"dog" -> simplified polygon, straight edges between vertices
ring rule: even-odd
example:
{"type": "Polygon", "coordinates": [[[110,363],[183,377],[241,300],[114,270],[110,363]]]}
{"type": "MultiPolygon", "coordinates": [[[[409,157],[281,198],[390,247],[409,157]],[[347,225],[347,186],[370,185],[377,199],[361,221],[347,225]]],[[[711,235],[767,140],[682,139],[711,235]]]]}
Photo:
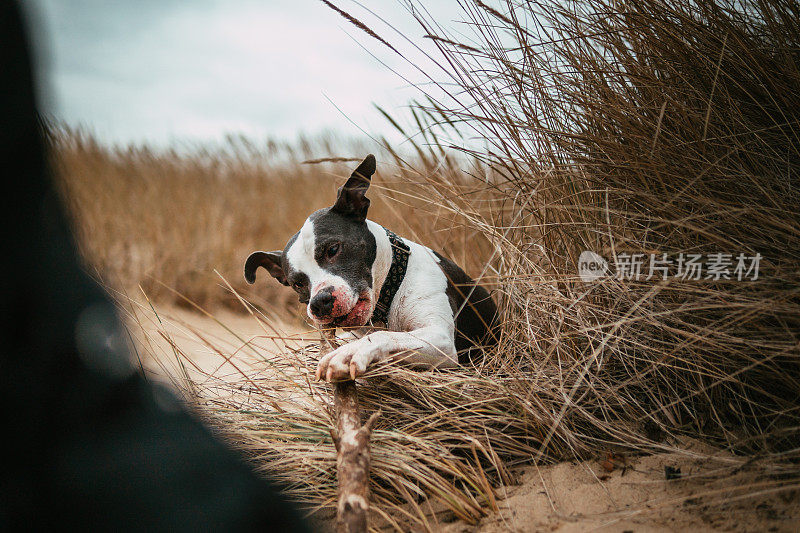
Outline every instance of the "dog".
{"type": "Polygon", "coordinates": [[[376,158],[370,153],[339,190],[334,205],[312,213],[282,251],[255,251],[246,259],[244,270],[245,280],[252,285],[255,281],[257,268],[263,267],[274,279],[298,292],[300,302],[306,304],[308,317],[320,328],[347,328],[353,330],[356,339],[332,351],[320,359],[316,373],[317,380],[355,379],[366,371],[368,366],[386,359],[400,359],[415,366],[427,368],[449,368],[468,362],[478,347],[495,345],[498,335],[498,317],[497,308],[488,291],[479,285],[452,261],[422,245],[400,237],[376,223],[366,218],[370,202],[366,194],[376,167],[376,158]],[[378,324],[384,324],[387,329],[368,332],[378,324]]]}

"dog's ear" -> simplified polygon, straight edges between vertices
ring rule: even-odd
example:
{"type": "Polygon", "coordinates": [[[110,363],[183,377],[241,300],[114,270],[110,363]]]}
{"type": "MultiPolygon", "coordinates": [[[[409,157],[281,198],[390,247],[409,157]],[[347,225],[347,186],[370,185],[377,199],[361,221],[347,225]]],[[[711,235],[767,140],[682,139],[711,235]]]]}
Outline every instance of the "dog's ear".
{"type": "Polygon", "coordinates": [[[282,284],[288,286],[288,282],[282,267],[282,261],[283,251],[277,251],[265,252],[263,251],[255,251],[247,258],[244,269],[244,275],[246,280],[249,284],[253,284],[256,279],[256,270],[260,267],[264,267],[270,274],[282,284]]]}
{"type": "Polygon", "coordinates": [[[369,154],[353,173],[346,183],[338,190],[337,199],[332,209],[335,211],[345,215],[351,216],[361,221],[365,221],[370,202],[365,196],[370,184],[370,180],[376,169],[376,160],[373,154],[369,154]]]}

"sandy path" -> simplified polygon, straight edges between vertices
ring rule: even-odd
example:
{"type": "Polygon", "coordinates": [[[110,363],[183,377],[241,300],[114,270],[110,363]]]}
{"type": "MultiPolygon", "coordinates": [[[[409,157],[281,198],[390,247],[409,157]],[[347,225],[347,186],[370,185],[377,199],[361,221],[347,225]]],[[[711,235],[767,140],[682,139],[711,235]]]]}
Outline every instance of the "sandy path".
{"type": "Polygon", "coordinates": [[[226,310],[217,310],[208,314],[173,306],[165,307],[156,307],[154,311],[145,306],[139,306],[126,317],[136,345],[139,359],[149,378],[159,381],[183,381],[186,375],[200,385],[213,380],[238,381],[245,375],[252,373],[254,367],[266,357],[278,356],[288,346],[297,346],[315,337],[313,332],[301,330],[277,319],[265,319],[226,310]]]}

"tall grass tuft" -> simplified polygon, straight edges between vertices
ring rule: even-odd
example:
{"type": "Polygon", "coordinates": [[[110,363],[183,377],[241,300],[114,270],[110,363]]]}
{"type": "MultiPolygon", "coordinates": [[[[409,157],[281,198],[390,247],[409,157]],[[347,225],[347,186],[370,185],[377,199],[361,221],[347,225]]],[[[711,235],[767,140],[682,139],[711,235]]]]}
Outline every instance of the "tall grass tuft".
{"type": "Polygon", "coordinates": [[[512,357],[532,370],[559,367],[551,388],[565,393],[549,434],[579,448],[595,440],[633,443],[655,433],[697,435],[739,452],[794,452],[800,442],[800,298],[800,188],[800,5],[796,1],[730,2],[716,0],[667,2],[655,1],[506,2],[496,9],[476,0],[464,9],[476,37],[461,43],[421,16],[417,17],[449,66],[450,84],[438,84],[447,96],[422,107],[435,130],[469,129],[490,145],[482,159],[505,178],[496,189],[508,199],[531,198],[512,213],[516,220],[496,223],[516,227],[502,253],[508,316],[512,357]],[[576,278],[578,256],[584,249],[597,252],[616,264],[637,253],[645,259],[641,276],[584,283],[576,278]],[[716,253],[729,254],[730,267],[720,280],[708,269],[700,280],[680,278],[676,269],[680,254],[703,254],[706,269],[716,253]],[[759,274],[741,279],[735,272],[738,254],[761,257],[759,274]],[[660,260],[665,252],[674,264],[667,274],[647,278],[650,253],[660,260]]]}

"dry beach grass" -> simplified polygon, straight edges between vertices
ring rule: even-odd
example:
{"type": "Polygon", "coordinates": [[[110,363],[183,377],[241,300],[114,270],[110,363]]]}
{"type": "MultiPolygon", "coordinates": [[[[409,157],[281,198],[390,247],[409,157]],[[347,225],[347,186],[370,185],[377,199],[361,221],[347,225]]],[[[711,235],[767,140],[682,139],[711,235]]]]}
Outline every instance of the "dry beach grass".
{"type": "MultiPolygon", "coordinates": [[[[104,281],[131,291],[141,286],[149,296],[161,302],[184,303],[175,291],[201,305],[238,307],[238,300],[227,290],[214,270],[226,278],[240,293],[263,308],[286,310],[296,299],[276,286],[260,284],[255,291],[242,278],[243,261],[254,249],[280,249],[313,210],[330,205],[348,170],[370,150],[363,144],[325,137],[288,143],[270,142],[257,146],[245,138],[229,137],[222,145],[160,150],[145,146],[109,147],[98,144],[89,132],[55,127],[50,135],[54,150],[54,164],[60,177],[60,189],[74,214],[85,257],[104,281]],[[351,160],[334,155],[346,150],[351,160]]],[[[468,205],[473,198],[480,205],[480,191],[466,183],[453,163],[443,165],[436,195],[446,199],[448,206],[440,206],[432,196],[429,175],[398,171],[397,160],[387,150],[384,154],[373,187],[372,216],[407,236],[428,242],[475,270],[487,248],[479,231],[467,225],[463,215],[455,214],[449,205],[468,205]]]]}
{"type": "MultiPolygon", "coordinates": [[[[795,1],[738,2],[645,0],[485,4],[474,0],[462,4],[471,37],[447,35],[415,11],[447,67],[413,111],[422,136],[410,158],[382,146],[371,217],[404,235],[447,253],[492,289],[505,317],[501,343],[474,368],[421,373],[394,366],[376,367],[361,384],[364,411],[383,410],[373,437],[373,511],[388,525],[434,529],[433,502],[469,524],[500,508],[497,497],[514,482],[516,466],[616,453],[628,456],[661,451],[704,459],[717,486],[707,494],[715,502],[728,478],[735,497],[794,492],[800,483],[800,193],[800,5],[795,1]],[[732,253],[762,254],[759,279],[603,279],[587,284],[578,279],[576,263],[582,250],[592,250],[612,260],[624,254],[732,253]],[[466,134],[486,140],[485,151],[461,151],[447,141],[466,134]],[[687,436],[725,454],[682,450],[687,436]],[[746,483],[734,475],[755,463],[763,466],[746,483]]],[[[263,469],[285,480],[299,499],[313,506],[330,506],[335,492],[328,385],[312,382],[316,345],[289,340],[271,325],[288,305],[284,293],[242,285],[241,261],[252,249],[280,247],[313,207],[327,206],[348,167],[341,163],[299,164],[333,156],[362,157],[363,147],[308,143],[296,151],[234,143],[218,149],[185,153],[104,148],[78,132],[54,133],[55,159],[88,259],[113,285],[140,286],[155,300],[180,300],[170,287],[204,307],[222,304],[251,313],[264,334],[243,338],[235,349],[207,345],[225,358],[245,352],[260,361],[234,383],[209,376],[205,384],[186,386],[202,413],[263,469]]],[[[702,489],[691,505],[705,505],[702,489]]]]}

